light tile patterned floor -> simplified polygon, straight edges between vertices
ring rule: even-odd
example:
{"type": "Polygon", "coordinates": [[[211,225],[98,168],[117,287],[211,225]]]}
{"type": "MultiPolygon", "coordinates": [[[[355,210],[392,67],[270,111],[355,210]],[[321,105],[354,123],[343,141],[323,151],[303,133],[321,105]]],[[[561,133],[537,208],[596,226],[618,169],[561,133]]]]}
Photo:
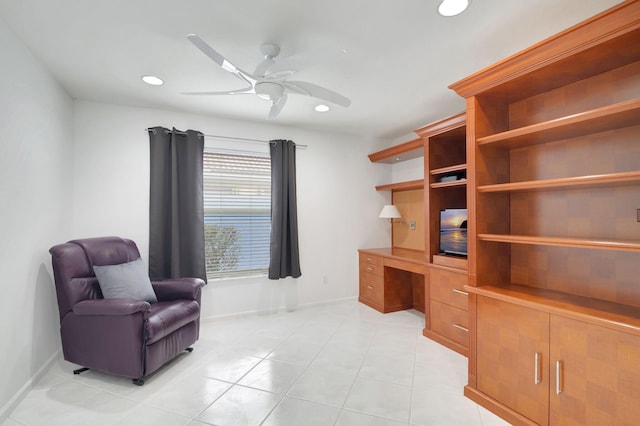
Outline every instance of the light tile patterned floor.
{"type": "Polygon", "coordinates": [[[59,359],[20,403],[2,426],[111,425],[159,426],[184,425],[233,425],[298,426],[353,425],[396,426],[467,425],[496,426],[508,424],[463,396],[467,365],[466,358],[422,336],[423,315],[413,310],[383,315],[354,301],[304,308],[294,311],[202,322],[200,339],[194,346],[194,352],[182,355],[148,378],[142,387],[135,386],[129,380],[89,371],[75,377],[71,372],[76,366],[59,359]]]}

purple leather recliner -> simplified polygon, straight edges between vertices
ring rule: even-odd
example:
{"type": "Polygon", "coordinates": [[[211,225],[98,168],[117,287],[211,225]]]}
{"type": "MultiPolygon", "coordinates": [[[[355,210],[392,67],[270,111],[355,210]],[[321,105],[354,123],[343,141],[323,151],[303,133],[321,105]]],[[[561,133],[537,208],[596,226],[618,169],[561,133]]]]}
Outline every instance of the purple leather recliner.
{"type": "Polygon", "coordinates": [[[152,373],[184,350],[192,351],[190,346],[198,340],[199,332],[201,289],[204,282],[197,278],[174,279],[152,283],[158,302],[154,303],[130,299],[104,299],[93,270],[94,265],[114,265],[133,261],[140,257],[137,247],[133,241],[116,237],[102,237],[74,240],[50,248],[52,260],[60,319],[60,327],[64,359],[84,367],[75,371],[75,375],[89,369],[131,378],[136,385],[143,385],[143,377],[152,373]]]}

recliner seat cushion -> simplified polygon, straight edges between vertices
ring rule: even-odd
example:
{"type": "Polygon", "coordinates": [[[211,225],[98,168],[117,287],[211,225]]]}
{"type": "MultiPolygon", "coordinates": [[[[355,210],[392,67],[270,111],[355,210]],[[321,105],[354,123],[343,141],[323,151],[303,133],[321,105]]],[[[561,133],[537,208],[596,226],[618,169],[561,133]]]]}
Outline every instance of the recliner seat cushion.
{"type": "Polygon", "coordinates": [[[199,318],[199,305],[196,301],[190,300],[175,300],[173,301],[152,303],[150,307],[150,312],[146,326],[147,338],[146,345],[154,343],[184,326],[199,318]]]}

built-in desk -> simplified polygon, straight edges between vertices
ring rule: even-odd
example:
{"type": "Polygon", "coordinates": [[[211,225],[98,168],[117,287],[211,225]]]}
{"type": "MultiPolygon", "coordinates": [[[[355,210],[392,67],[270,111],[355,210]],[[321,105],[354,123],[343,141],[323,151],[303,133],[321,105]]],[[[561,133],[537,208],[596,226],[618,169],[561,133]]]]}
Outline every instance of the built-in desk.
{"type": "Polygon", "coordinates": [[[413,308],[422,312],[425,312],[425,275],[427,271],[425,252],[399,248],[375,248],[373,249],[359,249],[359,262],[360,280],[359,301],[383,313],[391,312],[413,308]]]}

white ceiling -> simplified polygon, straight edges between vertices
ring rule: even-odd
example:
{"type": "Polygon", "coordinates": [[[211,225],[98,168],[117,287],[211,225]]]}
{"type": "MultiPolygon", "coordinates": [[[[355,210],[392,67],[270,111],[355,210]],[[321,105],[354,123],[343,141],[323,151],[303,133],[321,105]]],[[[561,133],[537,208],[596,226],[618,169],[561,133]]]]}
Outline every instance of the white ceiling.
{"type": "Polygon", "coordinates": [[[458,17],[446,18],[437,15],[438,0],[7,0],[0,0],[0,15],[74,98],[95,101],[167,109],[255,121],[265,121],[270,104],[252,95],[195,97],[179,94],[184,91],[223,91],[243,87],[242,83],[198,51],[184,36],[195,32],[235,65],[251,72],[260,60],[259,46],[266,41],[280,45],[279,67],[298,70],[293,79],[311,82],[341,93],[353,101],[349,108],[334,106],[330,112],[322,114],[312,111],[316,103],[312,98],[293,94],[276,122],[283,125],[387,138],[394,138],[464,109],[464,101],[446,86],[472,73],[620,2],[616,0],[471,0],[469,9],[458,17]],[[158,75],[165,80],[164,86],[154,87],[143,84],[139,77],[146,74],[158,75]]]}

